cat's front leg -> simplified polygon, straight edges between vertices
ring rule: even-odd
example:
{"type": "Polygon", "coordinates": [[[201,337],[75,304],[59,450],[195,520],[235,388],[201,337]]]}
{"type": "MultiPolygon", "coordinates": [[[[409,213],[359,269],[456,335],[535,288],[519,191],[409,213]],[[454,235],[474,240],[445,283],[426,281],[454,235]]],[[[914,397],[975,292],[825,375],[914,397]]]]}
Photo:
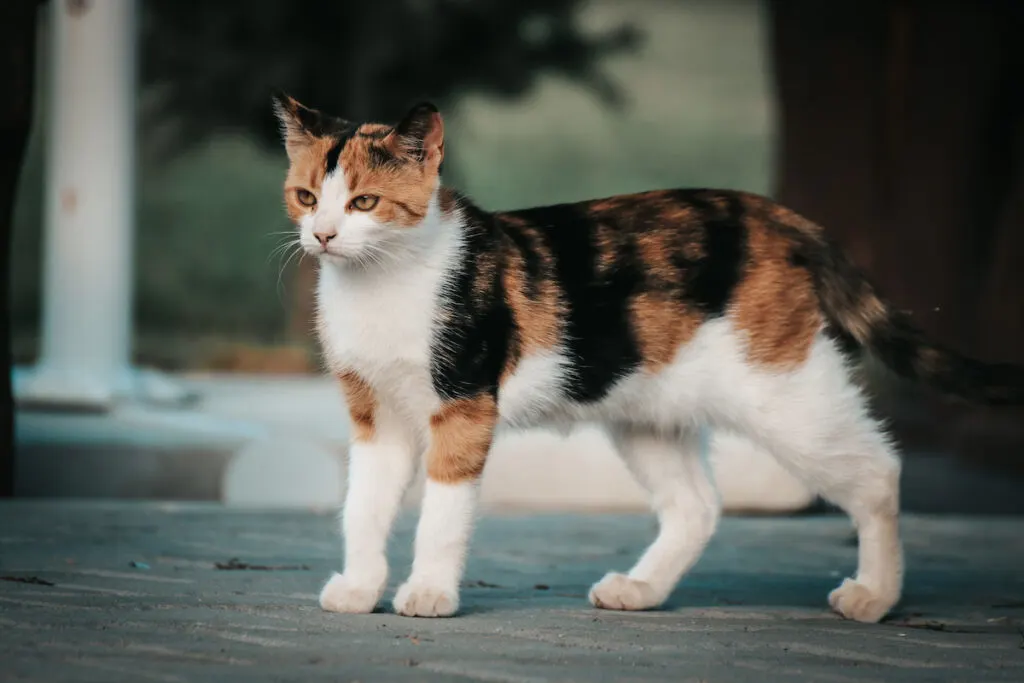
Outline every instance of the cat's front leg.
{"type": "Polygon", "coordinates": [[[408,579],[399,589],[394,600],[395,611],[406,616],[439,617],[454,615],[459,605],[459,589],[478,496],[479,482],[490,447],[497,418],[497,409],[494,397],[488,393],[476,397],[447,401],[431,419],[431,442],[427,455],[427,478],[415,543],[413,568],[408,579]]]}
{"type": "Polygon", "coordinates": [[[376,400],[368,386],[353,375],[342,375],[354,433],[348,459],[348,485],[341,521],[345,547],[343,573],[335,573],[321,590],[320,605],[324,610],[347,613],[368,613],[373,611],[384,591],[388,575],[386,552],[387,538],[401,503],[402,498],[415,469],[417,449],[413,438],[398,418],[376,400]]]}

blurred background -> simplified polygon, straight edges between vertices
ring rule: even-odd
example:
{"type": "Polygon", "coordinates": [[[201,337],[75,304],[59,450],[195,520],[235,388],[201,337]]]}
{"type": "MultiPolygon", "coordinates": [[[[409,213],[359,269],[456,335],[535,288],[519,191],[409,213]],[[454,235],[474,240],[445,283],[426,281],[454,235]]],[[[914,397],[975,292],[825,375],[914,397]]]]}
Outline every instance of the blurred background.
{"type": "MultiPolygon", "coordinates": [[[[892,300],[942,342],[989,361],[1024,362],[1024,152],[1024,51],[1019,41],[1024,15],[1021,3],[777,0],[380,0],[371,6],[336,0],[251,0],[244,5],[186,0],[9,0],[4,9],[3,181],[9,342],[16,410],[8,417],[3,486],[18,495],[202,498],[257,504],[335,504],[341,497],[346,423],[339,395],[321,373],[311,327],[313,264],[285,248],[289,229],[279,193],[287,164],[269,107],[269,92],[281,87],[309,105],[355,120],[395,120],[411,102],[427,97],[446,114],[446,180],[488,209],[507,209],[665,187],[698,186],[743,189],[772,196],[828,227],[892,300]],[[90,190],[108,199],[90,214],[90,190]],[[74,384],[89,375],[89,392],[74,384]]],[[[1024,512],[1024,413],[952,404],[879,376],[871,380],[907,456],[904,503],[913,510],[967,512],[1024,512]]],[[[643,506],[599,432],[585,429],[567,439],[547,434],[509,435],[489,466],[485,499],[498,506],[643,506]],[[573,480],[583,466],[589,486],[573,480]]],[[[719,478],[735,511],[794,511],[812,506],[813,497],[746,443],[722,439],[719,478]]]]}

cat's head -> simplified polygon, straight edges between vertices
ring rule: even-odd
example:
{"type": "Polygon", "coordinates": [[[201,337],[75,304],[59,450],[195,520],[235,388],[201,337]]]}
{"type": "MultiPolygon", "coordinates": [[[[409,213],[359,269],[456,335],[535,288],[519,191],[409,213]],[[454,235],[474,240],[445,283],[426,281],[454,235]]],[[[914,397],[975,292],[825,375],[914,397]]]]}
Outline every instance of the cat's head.
{"type": "Polygon", "coordinates": [[[444,152],[443,123],[437,108],[427,102],[415,106],[398,125],[351,122],[310,109],[287,95],[274,95],[274,108],[281,125],[290,166],[284,188],[287,213],[300,230],[300,243],[306,252],[341,264],[368,264],[384,260],[404,251],[430,223],[427,218],[439,186],[439,172],[444,152]]]}

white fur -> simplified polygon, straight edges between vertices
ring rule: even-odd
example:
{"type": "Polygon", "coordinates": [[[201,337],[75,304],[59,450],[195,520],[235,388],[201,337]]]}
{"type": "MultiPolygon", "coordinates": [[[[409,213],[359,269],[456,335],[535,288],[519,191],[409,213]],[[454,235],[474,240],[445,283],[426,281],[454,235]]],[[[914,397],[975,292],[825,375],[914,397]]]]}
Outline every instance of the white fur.
{"type": "MultiPolygon", "coordinates": [[[[376,263],[378,259],[385,260],[385,255],[393,253],[399,238],[407,237],[389,226],[380,224],[374,220],[372,213],[348,209],[351,198],[343,169],[339,166],[324,178],[314,213],[303,217],[299,225],[299,242],[306,251],[321,258],[324,262],[337,264],[376,263]],[[315,236],[316,231],[334,235],[329,242],[325,251],[315,236]]],[[[418,230],[414,232],[429,232],[426,230],[418,230]]]]}
{"type": "Polygon", "coordinates": [[[501,420],[509,426],[531,427],[546,420],[552,413],[557,411],[564,398],[563,392],[565,383],[571,376],[570,363],[561,348],[556,348],[526,356],[519,361],[515,373],[506,380],[499,389],[498,402],[501,420]]]}
{"type": "MultiPolygon", "coordinates": [[[[456,226],[444,225],[434,196],[425,219],[417,228],[400,228],[374,225],[367,214],[345,214],[337,209],[347,202],[341,173],[327,181],[315,216],[300,225],[303,246],[322,260],[317,292],[320,335],[327,363],[335,372],[353,370],[372,385],[377,406],[374,442],[354,445],[350,453],[350,482],[343,515],[346,550],[344,574],[334,574],[321,593],[321,605],[333,611],[371,611],[379,599],[388,575],[384,548],[393,519],[415,463],[429,442],[429,419],[441,405],[430,378],[430,343],[438,312],[437,304],[458,253],[461,234],[456,226]],[[312,233],[323,220],[334,220],[337,232],[325,253],[312,233]],[[360,255],[373,254],[368,264],[360,255]]],[[[423,560],[395,602],[401,612],[434,616],[453,612],[458,606],[458,586],[476,496],[458,489],[452,497],[428,484],[417,548],[423,548],[434,561],[423,560]],[[443,535],[458,528],[456,520],[465,520],[465,532],[449,538],[443,535]],[[444,549],[444,556],[428,553],[434,545],[444,549]]]]}
{"type": "Polygon", "coordinates": [[[417,228],[388,228],[401,236],[391,239],[394,257],[381,266],[360,267],[347,263],[322,261],[317,296],[322,343],[329,366],[336,371],[355,370],[373,386],[375,395],[424,436],[427,432],[430,416],[438,409],[439,401],[432,388],[430,376],[430,345],[438,311],[437,302],[460,246],[460,235],[455,228],[442,226],[436,200],[432,200],[427,219],[417,228]]]}
{"type": "Polygon", "coordinates": [[[735,432],[719,429],[710,434],[708,458],[716,478],[716,486],[722,498],[724,507],[736,511],[754,511],[784,513],[805,509],[812,504],[817,496],[805,483],[779,464],[777,460],[759,444],[735,432]]]}
{"type": "Polygon", "coordinates": [[[450,484],[436,482],[428,479],[425,486],[421,515],[417,529],[413,567],[408,580],[399,588],[394,601],[395,611],[406,616],[451,616],[458,608],[458,595],[478,494],[478,482],[472,481],[450,484]]]}
{"type": "MultiPolygon", "coordinates": [[[[696,561],[717,523],[720,506],[693,438],[702,425],[739,433],[774,455],[782,465],[851,515],[860,532],[860,560],[856,579],[846,581],[830,597],[831,606],[848,617],[869,621],[878,620],[898,599],[903,577],[897,528],[899,462],[879,427],[869,416],[860,390],[852,383],[843,356],[829,338],[820,333],[806,362],[792,371],[774,371],[747,363],[745,341],[727,316],[705,323],[668,366],[655,375],[641,370],[619,381],[602,401],[582,406],[566,400],[564,390],[572,371],[562,348],[524,358],[502,387],[498,396],[500,420],[516,427],[598,421],[612,426],[621,450],[635,476],[650,490],[660,525],[659,536],[628,575],[610,574],[592,589],[591,601],[603,607],[640,610],[662,604],[685,571],[696,561]]],[[[387,574],[382,547],[411,469],[409,453],[421,454],[429,441],[429,420],[442,403],[430,381],[430,344],[437,321],[439,299],[462,246],[460,226],[441,217],[435,197],[421,226],[399,229],[374,224],[368,215],[346,214],[343,176],[329,177],[315,217],[302,223],[303,243],[313,253],[322,252],[311,231],[328,220],[338,233],[321,259],[318,301],[324,352],[332,369],[356,371],[372,385],[378,404],[393,420],[378,425],[379,441],[353,449],[353,477],[345,507],[346,569],[326,586],[321,600],[327,608],[361,612],[378,599],[387,574]]],[[[428,481],[417,536],[413,572],[394,600],[397,611],[408,615],[439,616],[454,613],[476,497],[476,483],[449,485],[428,481]]]]}
{"type": "Polygon", "coordinates": [[[349,453],[348,489],[342,516],[342,528],[345,545],[344,574],[334,574],[320,593],[320,603],[324,610],[340,612],[367,613],[372,611],[382,596],[388,577],[386,546],[391,526],[400,506],[403,494],[415,471],[416,440],[394,415],[385,408],[375,414],[377,428],[371,441],[354,443],[349,453]]]}
{"type": "Polygon", "coordinates": [[[601,607],[632,610],[648,609],[663,604],[683,574],[696,562],[716,528],[720,512],[720,502],[703,456],[708,449],[702,448],[697,430],[689,430],[677,435],[663,434],[645,428],[620,427],[613,432],[613,437],[624,459],[637,479],[651,494],[653,507],[658,516],[660,529],[657,538],[627,575],[611,573],[592,588],[589,597],[592,604],[601,607]]]}

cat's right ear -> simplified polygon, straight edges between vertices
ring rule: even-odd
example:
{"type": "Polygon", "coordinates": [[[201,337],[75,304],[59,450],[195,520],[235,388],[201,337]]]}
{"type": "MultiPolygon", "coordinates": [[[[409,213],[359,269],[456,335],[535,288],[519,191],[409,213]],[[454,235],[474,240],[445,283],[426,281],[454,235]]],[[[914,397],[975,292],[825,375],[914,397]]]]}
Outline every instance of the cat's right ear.
{"type": "Polygon", "coordinates": [[[314,136],[312,130],[317,124],[321,117],[320,112],[306,107],[292,97],[280,91],[275,91],[272,96],[273,110],[279,122],[282,138],[289,156],[293,155],[296,151],[307,146],[312,140],[314,136]]]}
{"type": "Polygon", "coordinates": [[[441,115],[436,106],[428,102],[421,102],[411,109],[405,117],[395,128],[393,137],[390,142],[399,153],[409,156],[421,162],[429,162],[440,166],[444,155],[444,128],[441,115]]]}

